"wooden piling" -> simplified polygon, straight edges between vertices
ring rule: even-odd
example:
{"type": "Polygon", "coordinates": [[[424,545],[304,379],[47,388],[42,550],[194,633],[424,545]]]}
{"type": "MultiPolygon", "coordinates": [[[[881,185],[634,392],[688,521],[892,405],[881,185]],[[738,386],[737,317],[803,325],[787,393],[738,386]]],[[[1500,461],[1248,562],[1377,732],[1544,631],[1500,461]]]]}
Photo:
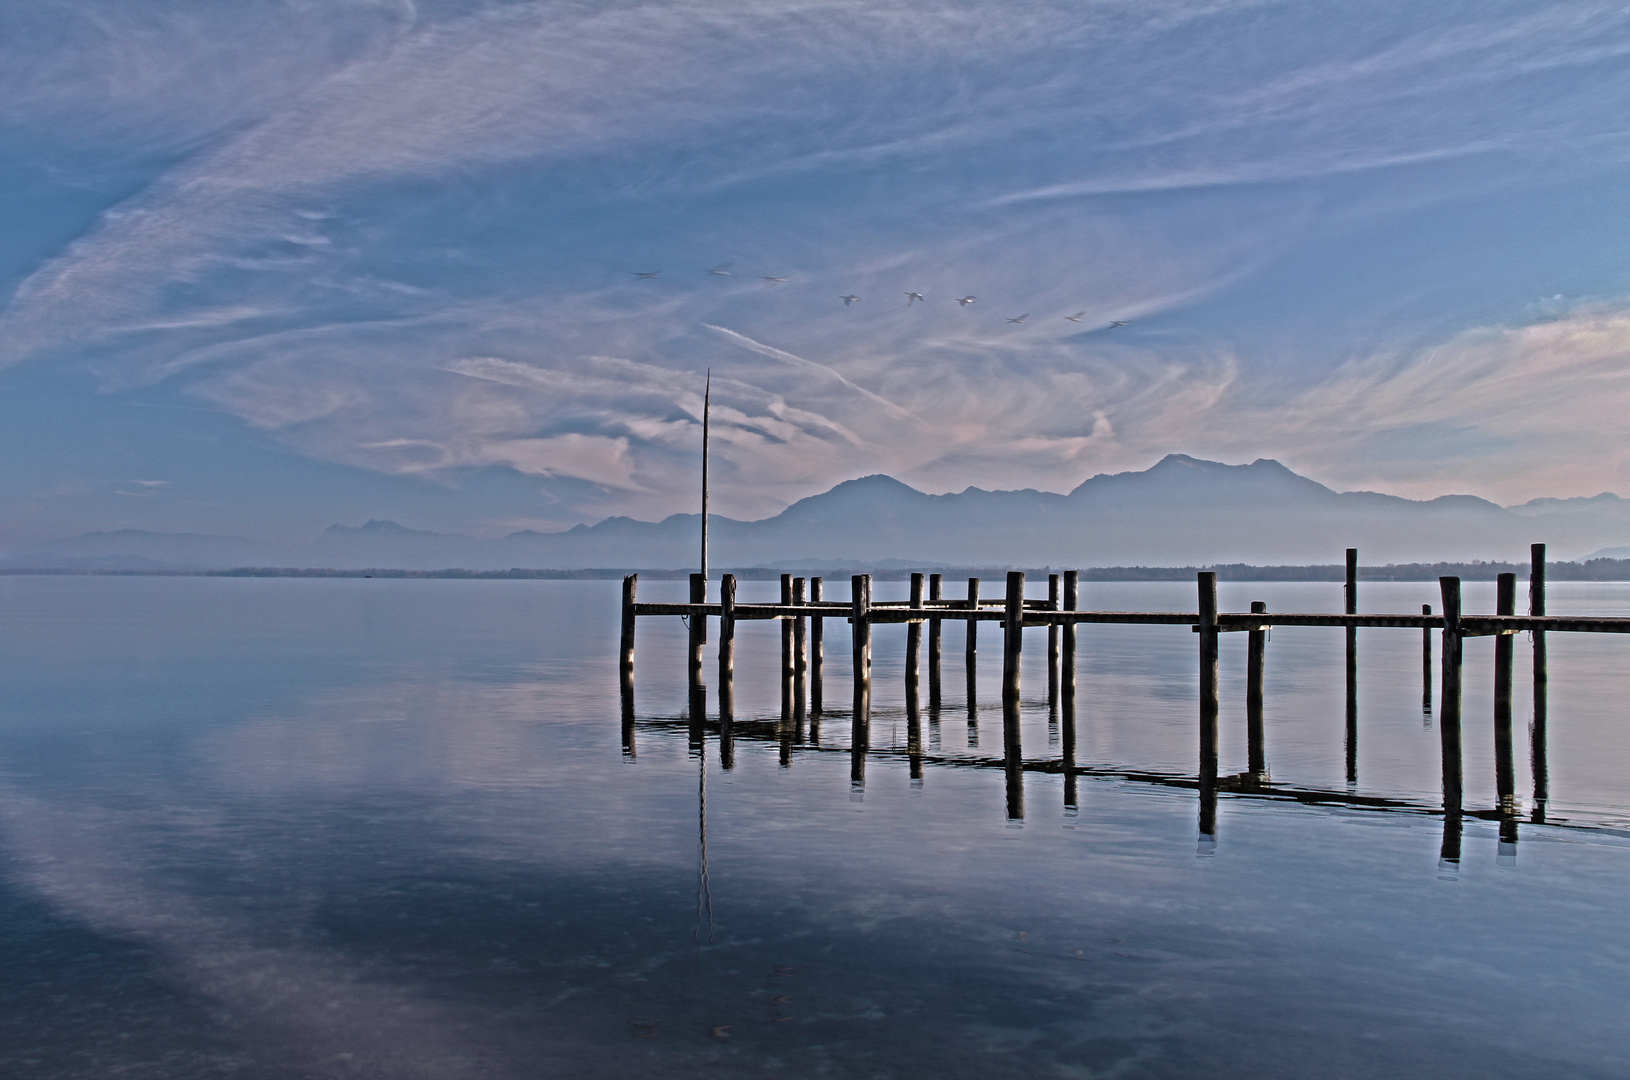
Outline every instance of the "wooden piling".
{"type": "Polygon", "coordinates": [[[635,608],[638,574],[624,576],[622,591],[622,599],[619,677],[625,715],[631,718],[633,701],[633,679],[636,621],[635,608]]]}
{"type": "MultiPolygon", "coordinates": [[[[1459,577],[1440,577],[1440,590],[1444,623],[1440,663],[1442,674],[1441,702],[1439,720],[1442,766],[1442,779],[1445,813],[1458,816],[1461,812],[1463,787],[1461,730],[1462,652],[1460,627],[1461,607],[1461,583],[1459,577]]],[[[1458,853],[1458,828],[1455,847],[1458,853]]]]}
{"type": "MultiPolygon", "coordinates": [[[[1248,769],[1251,777],[1256,781],[1266,780],[1265,735],[1263,718],[1266,630],[1253,629],[1248,632],[1248,659],[1246,700],[1248,747],[1248,769]]],[[[1250,609],[1253,614],[1267,614],[1266,602],[1252,601],[1250,609]]]]}
{"type": "MultiPolygon", "coordinates": [[[[802,722],[807,712],[807,622],[805,616],[799,615],[792,620],[792,650],[794,694],[793,709],[795,721],[802,722]]],[[[794,577],[792,585],[792,603],[800,608],[806,605],[806,578],[794,577]]]]}
{"type": "MultiPolygon", "coordinates": [[[[811,616],[809,630],[810,708],[815,715],[823,711],[822,682],[824,662],[824,620],[822,616],[811,616]]],[[[823,577],[811,577],[809,584],[809,599],[812,604],[819,605],[823,599],[823,577]]]]}
{"type": "Polygon", "coordinates": [[[1216,572],[1199,572],[1197,576],[1199,652],[1199,775],[1203,786],[1215,783],[1218,766],[1218,638],[1216,572]]]}
{"type": "MultiPolygon", "coordinates": [[[[1357,783],[1358,728],[1357,661],[1356,627],[1345,627],[1345,735],[1346,777],[1349,784],[1357,783]]],[[[1345,613],[1350,615],[1358,612],[1357,576],[1358,572],[1358,549],[1349,547],[1346,551],[1345,613]]]]}
{"type": "Polygon", "coordinates": [[[733,675],[735,622],[734,609],[736,600],[737,584],[735,574],[724,574],[720,580],[719,663],[719,681],[718,698],[722,740],[723,730],[733,722],[733,675]]]}
{"type": "Polygon", "coordinates": [[[1003,705],[1011,703],[1016,707],[1020,694],[1020,667],[1022,651],[1023,607],[1025,584],[1025,574],[1021,571],[1010,571],[1007,575],[1007,585],[1005,601],[1004,628],[1003,705]]]}
{"type": "MultiPolygon", "coordinates": [[[[966,622],[965,648],[966,694],[971,724],[974,720],[976,704],[977,668],[977,645],[978,623],[975,619],[970,617],[966,622]]],[[[980,590],[980,579],[972,576],[968,579],[967,596],[967,606],[970,612],[977,612],[980,590]]]]}
{"type": "MultiPolygon", "coordinates": [[[[1048,668],[1048,697],[1050,709],[1056,709],[1059,703],[1060,689],[1060,626],[1055,623],[1048,626],[1047,664],[1048,668]]],[[[1049,574],[1048,610],[1055,611],[1062,610],[1061,579],[1059,574],[1049,574]]]]}
{"type": "MultiPolygon", "coordinates": [[[[1076,764],[1076,624],[1072,622],[1062,627],[1061,642],[1062,650],[1060,684],[1061,722],[1061,764],[1064,777],[1064,807],[1067,815],[1073,815],[1078,807],[1076,764]]],[[[1062,606],[1064,610],[1077,610],[1079,602],[1079,575],[1077,571],[1066,571],[1063,576],[1062,606]]]]}
{"type": "Polygon", "coordinates": [[[1009,822],[1019,822],[1024,818],[1023,795],[1023,768],[1020,717],[1022,637],[1024,607],[1025,573],[1013,570],[1007,576],[1004,622],[1003,717],[1004,764],[1007,776],[1007,800],[1009,822]]]}
{"type": "MultiPolygon", "coordinates": [[[[1495,637],[1494,690],[1494,730],[1497,794],[1499,811],[1504,817],[1515,813],[1514,765],[1512,735],[1512,697],[1514,640],[1512,634],[1502,633],[1495,637]]],[[[1496,615],[1515,615],[1515,573],[1502,573],[1497,575],[1496,615]]]]}
{"type": "MultiPolygon", "coordinates": [[[[707,639],[707,621],[706,616],[698,614],[690,616],[688,625],[690,681],[698,685],[701,681],[703,647],[707,639]]],[[[702,604],[706,602],[706,579],[702,573],[691,573],[690,578],[690,604],[702,604]]]]}
{"type": "MultiPolygon", "coordinates": [[[[1073,710],[1076,688],[1076,664],[1077,624],[1071,622],[1061,627],[1061,652],[1060,697],[1063,704],[1073,710]]],[[[1077,611],[1079,603],[1079,572],[1071,570],[1063,574],[1062,610],[1077,611]]]]}
{"type": "MultiPolygon", "coordinates": [[[[1430,714],[1432,707],[1432,689],[1433,673],[1432,650],[1432,632],[1430,627],[1422,627],[1422,650],[1423,666],[1422,703],[1423,713],[1430,714]]],[[[1432,614],[1432,605],[1422,605],[1422,615],[1429,618],[1432,614]]]]}
{"type": "MultiPolygon", "coordinates": [[[[920,663],[923,625],[919,620],[907,623],[907,640],[905,664],[905,687],[908,711],[916,712],[919,703],[920,663]]],[[[925,574],[915,572],[910,575],[909,605],[912,609],[920,611],[924,608],[925,574]]]]}
{"type": "MultiPolygon", "coordinates": [[[[929,707],[931,713],[937,713],[941,706],[941,651],[942,617],[937,613],[930,616],[928,627],[929,707]]],[[[928,599],[932,605],[943,601],[943,574],[929,574],[928,599]]],[[[936,714],[930,723],[938,723],[936,714]]]]}
{"type": "MultiPolygon", "coordinates": [[[[793,647],[794,626],[791,618],[782,618],[778,620],[781,647],[780,660],[781,707],[783,720],[791,720],[794,676],[793,647]]],[[[780,605],[791,606],[793,602],[792,574],[784,573],[780,575],[780,605]]]]}
{"type": "MultiPolygon", "coordinates": [[[[1530,733],[1530,758],[1533,786],[1532,820],[1539,824],[1545,822],[1548,799],[1548,671],[1546,631],[1536,629],[1532,634],[1533,715],[1530,733]]],[[[1529,594],[1530,615],[1546,616],[1546,544],[1531,544],[1531,570],[1529,594]]]]}
{"type": "Polygon", "coordinates": [[[869,725],[869,713],[872,658],[870,614],[872,581],[870,575],[853,575],[852,580],[852,594],[851,611],[852,629],[854,725],[869,725]]]}

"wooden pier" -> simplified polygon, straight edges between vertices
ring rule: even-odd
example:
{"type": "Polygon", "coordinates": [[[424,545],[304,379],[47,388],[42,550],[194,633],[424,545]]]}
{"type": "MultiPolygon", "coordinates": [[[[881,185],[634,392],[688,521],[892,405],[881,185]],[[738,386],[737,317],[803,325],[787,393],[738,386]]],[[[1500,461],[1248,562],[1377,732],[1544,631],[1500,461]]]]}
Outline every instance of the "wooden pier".
{"type": "MultiPolygon", "coordinates": [[[[1534,721],[1531,736],[1536,822],[1544,822],[1549,786],[1545,769],[1547,633],[1630,633],[1630,617],[1548,616],[1545,601],[1545,544],[1532,545],[1527,614],[1515,614],[1516,575],[1499,575],[1495,613],[1483,615],[1463,612],[1459,577],[1440,578],[1440,612],[1424,605],[1420,613],[1361,613],[1358,609],[1358,551],[1347,549],[1343,613],[1273,613],[1259,600],[1246,612],[1218,611],[1215,572],[1198,572],[1195,612],[1080,610],[1078,573],[1050,574],[1046,599],[1029,598],[1025,573],[1008,572],[1002,599],[983,599],[980,579],[969,579],[963,599],[945,598],[942,575],[912,574],[906,601],[874,601],[871,575],[852,576],[848,601],[826,600],[823,579],[782,576],[779,604],[737,603],[735,577],[721,576],[718,603],[707,602],[704,576],[692,574],[688,603],[638,602],[636,574],[624,579],[620,671],[625,733],[632,748],[634,650],[638,618],[679,616],[687,620],[692,723],[707,711],[701,673],[709,619],[718,619],[718,709],[722,747],[731,739],[735,634],[739,622],[781,622],[782,728],[818,721],[823,709],[825,621],[842,618],[849,624],[852,655],[852,783],[862,786],[870,737],[873,626],[906,626],[905,690],[915,780],[920,779],[919,689],[924,624],[928,626],[928,706],[937,724],[941,699],[941,624],[948,618],[967,622],[965,662],[971,736],[975,719],[978,623],[999,623],[1002,636],[1003,758],[1008,775],[1008,814],[1022,819],[1024,762],[1018,736],[1023,630],[1047,628],[1048,706],[1066,713],[1062,754],[1067,806],[1074,804],[1074,716],[1076,696],[1076,628],[1082,624],[1187,626],[1198,635],[1198,765],[1195,782],[1201,793],[1201,838],[1212,833],[1218,777],[1218,635],[1231,632],[1248,633],[1246,701],[1249,771],[1228,781],[1233,787],[1268,784],[1262,711],[1267,635],[1272,627],[1340,627],[1346,631],[1345,759],[1349,787],[1357,781],[1358,739],[1356,632],[1358,628],[1419,629],[1422,633],[1423,708],[1433,702],[1433,631],[1438,631],[1438,725],[1441,737],[1445,861],[1457,860],[1463,784],[1461,757],[1462,642],[1466,637],[1497,636],[1493,677],[1497,816],[1514,824],[1516,812],[1512,743],[1513,635],[1529,631],[1533,641],[1534,721]]],[[[790,759],[790,737],[783,740],[783,761],[790,759]]]]}

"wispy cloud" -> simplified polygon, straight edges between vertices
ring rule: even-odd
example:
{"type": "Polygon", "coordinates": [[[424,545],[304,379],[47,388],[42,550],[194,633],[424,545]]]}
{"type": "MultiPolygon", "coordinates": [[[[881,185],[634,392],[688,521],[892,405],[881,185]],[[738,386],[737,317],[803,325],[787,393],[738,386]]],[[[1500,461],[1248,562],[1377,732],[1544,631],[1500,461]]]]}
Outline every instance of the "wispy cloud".
{"type": "MultiPolygon", "coordinates": [[[[173,6],[67,5],[0,46],[0,118],[171,155],[176,164],[29,275],[0,316],[0,363],[87,363],[111,394],[160,385],[233,416],[296,452],[361,468],[445,481],[463,470],[498,469],[592,488],[570,512],[659,514],[689,504],[703,367],[719,372],[716,417],[728,512],[751,516],[859,472],[888,471],[931,488],[1028,485],[1064,489],[1098,469],[1138,466],[1169,450],[1267,453],[1391,489],[1429,485],[1432,460],[1464,460],[1467,484],[1487,466],[1499,490],[1608,474],[1515,464],[1522,454],[1586,446],[1567,412],[1595,413],[1589,347],[1530,328],[1476,339],[1437,331],[1439,358],[1401,366],[1370,338],[1300,346],[1227,320],[1228,304],[1330,324],[1386,318],[1393,300],[1340,295],[1278,265],[1318,235],[1331,262],[1362,259],[1339,229],[1522,178],[1575,158],[1592,168],[1623,160],[1630,79],[1619,71],[1630,17],[1612,5],[1543,3],[1440,19],[1403,4],[1312,16],[1291,6],[1192,3],[786,2],[242,5],[176,2],[173,6]],[[1498,405],[1541,370],[1555,402],[1521,423],[1498,405]],[[1442,369],[1452,356],[1474,376],[1464,387],[1442,369]],[[704,274],[729,260],[736,277],[704,274]]],[[[1453,327],[1500,320],[1476,311],[1453,327]]]]}

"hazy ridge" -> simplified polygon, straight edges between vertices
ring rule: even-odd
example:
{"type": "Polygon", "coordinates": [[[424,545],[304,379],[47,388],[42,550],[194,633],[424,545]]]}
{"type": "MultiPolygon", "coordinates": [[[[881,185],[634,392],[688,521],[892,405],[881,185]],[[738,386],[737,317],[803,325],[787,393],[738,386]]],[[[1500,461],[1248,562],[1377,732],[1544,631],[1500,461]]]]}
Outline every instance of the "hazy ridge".
{"type": "MultiPolygon", "coordinates": [[[[847,481],[759,522],[710,517],[711,561],[714,567],[823,569],[1074,567],[1187,569],[1198,566],[1311,569],[1339,565],[1341,549],[1357,545],[1366,565],[1525,563],[1531,542],[1547,542],[1555,560],[1628,553],[1609,549],[1630,544],[1630,501],[1611,494],[1571,499],[1537,499],[1511,508],[1463,494],[1419,501],[1369,492],[1337,492],[1267,459],[1236,467],[1172,454],[1146,471],[1095,475],[1068,493],[969,490],[934,496],[880,474],[847,481]]],[[[512,569],[687,568],[698,560],[699,515],[681,513],[653,523],[618,517],[556,533],[523,531],[492,539],[415,530],[387,520],[330,527],[306,547],[281,547],[241,537],[130,531],[92,533],[17,549],[0,556],[0,568],[52,570],[221,570],[244,568],[508,571],[512,569]]]]}

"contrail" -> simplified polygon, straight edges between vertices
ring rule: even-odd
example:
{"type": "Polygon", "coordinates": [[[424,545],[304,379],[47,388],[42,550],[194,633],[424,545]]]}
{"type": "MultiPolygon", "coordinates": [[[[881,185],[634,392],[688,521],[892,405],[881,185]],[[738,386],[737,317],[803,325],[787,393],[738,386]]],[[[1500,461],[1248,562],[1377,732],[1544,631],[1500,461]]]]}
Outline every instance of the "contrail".
{"type": "Polygon", "coordinates": [[[894,417],[909,421],[920,426],[927,426],[912,413],[875,393],[855,384],[833,368],[759,342],[735,331],[713,324],[703,323],[706,327],[722,334],[732,341],[753,352],[794,365],[802,365],[824,373],[835,379],[845,387],[879,404],[894,417]]]}

